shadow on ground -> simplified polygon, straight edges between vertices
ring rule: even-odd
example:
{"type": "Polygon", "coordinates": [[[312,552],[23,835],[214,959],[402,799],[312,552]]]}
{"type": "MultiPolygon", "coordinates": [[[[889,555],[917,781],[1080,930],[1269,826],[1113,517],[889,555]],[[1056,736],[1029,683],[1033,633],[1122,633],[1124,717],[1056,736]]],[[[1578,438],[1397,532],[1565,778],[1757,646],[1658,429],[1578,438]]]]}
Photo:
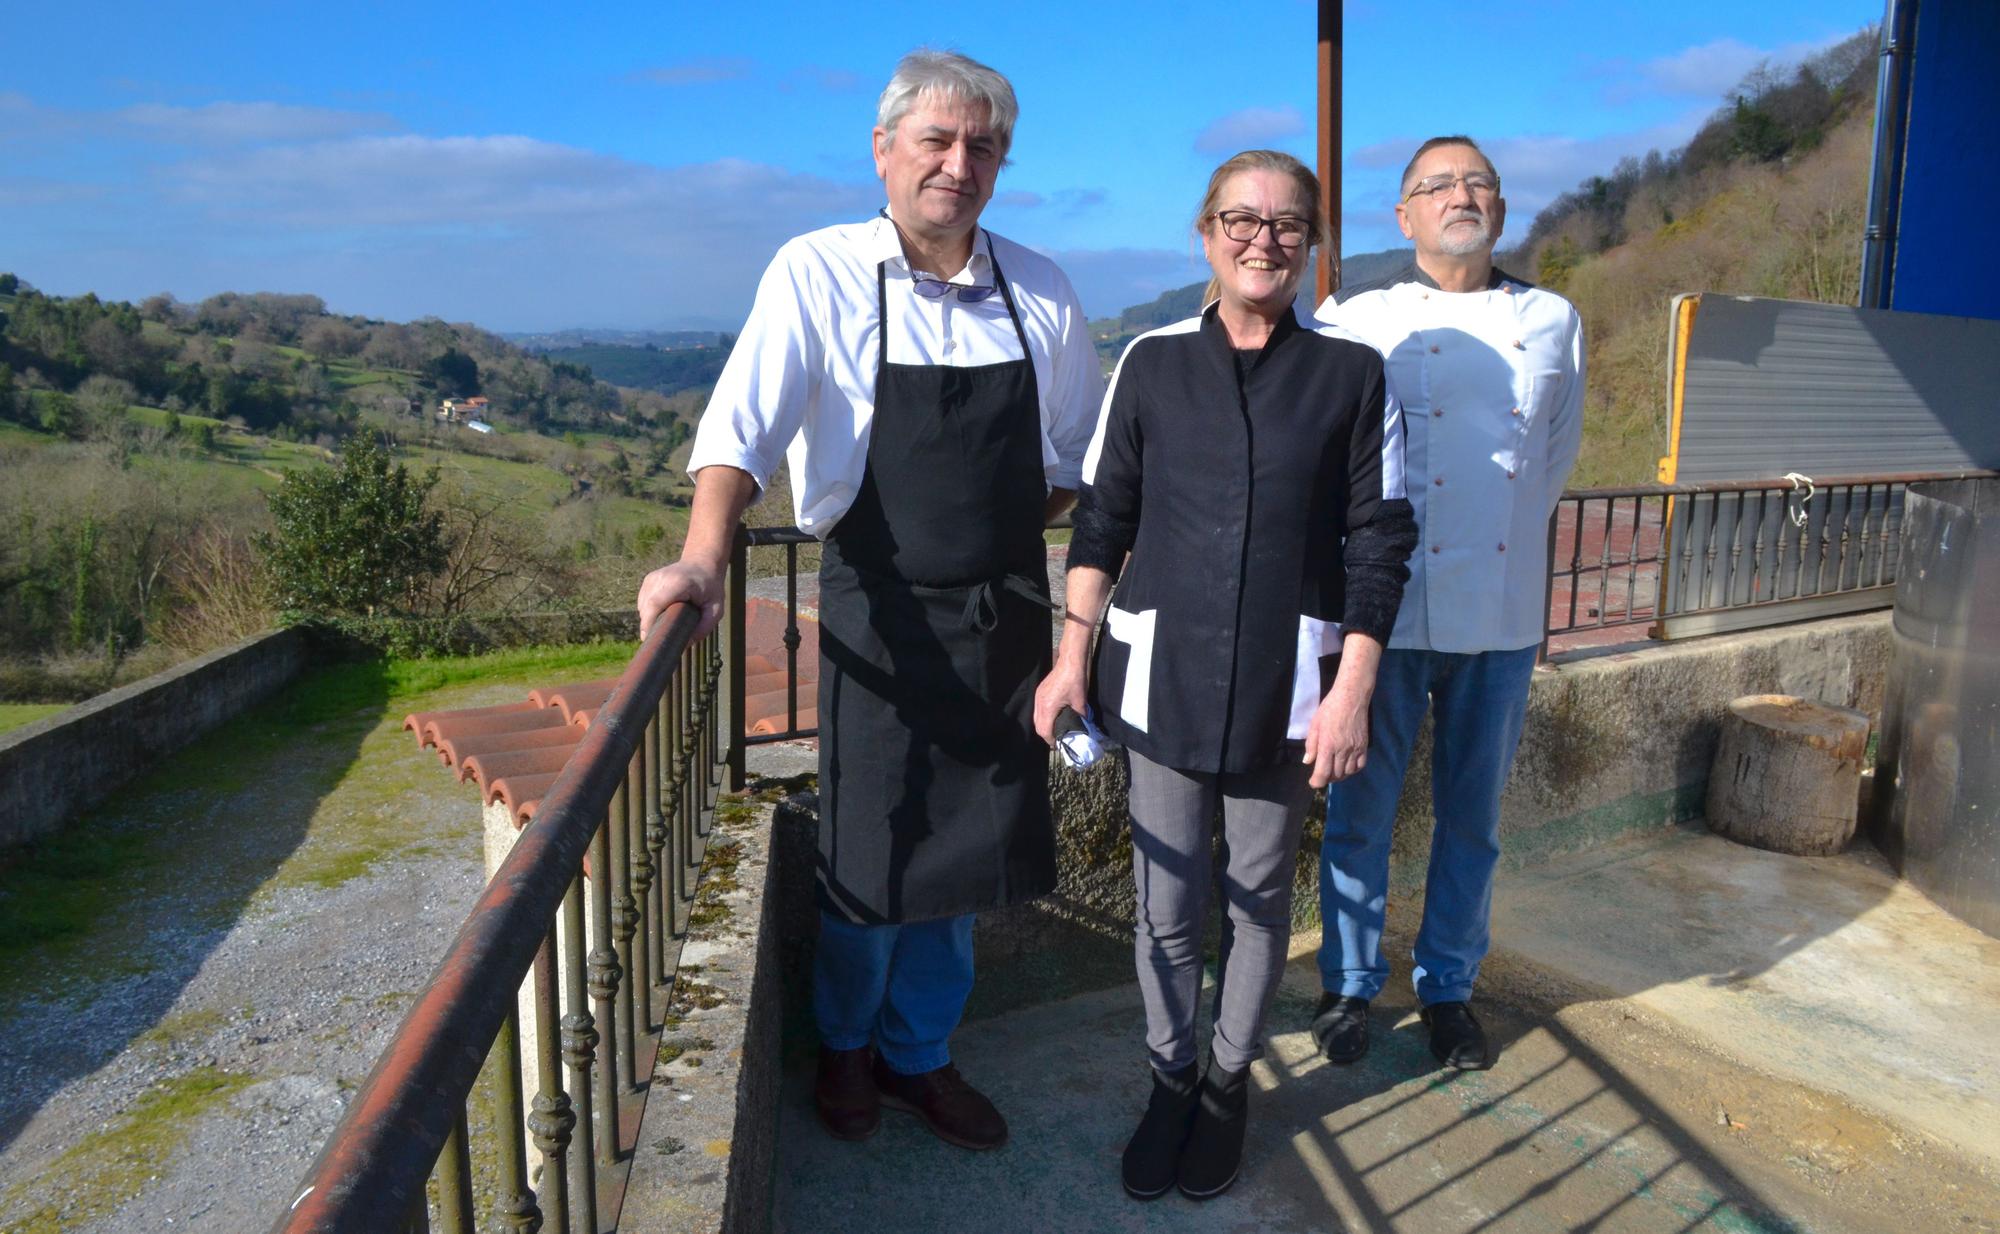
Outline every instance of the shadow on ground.
{"type": "MultiPolygon", "coordinates": [[[[160,1024],[187,985],[258,893],[299,847],[324,796],[338,783],[381,718],[389,692],[380,661],[362,661],[310,673],[280,695],[167,758],[106,804],[73,821],[58,835],[7,856],[0,877],[0,1089],[0,1152],[12,1144],[50,1097],[78,1076],[90,1074],[160,1024]]],[[[338,868],[306,874],[307,878],[339,877],[338,868]]]]}

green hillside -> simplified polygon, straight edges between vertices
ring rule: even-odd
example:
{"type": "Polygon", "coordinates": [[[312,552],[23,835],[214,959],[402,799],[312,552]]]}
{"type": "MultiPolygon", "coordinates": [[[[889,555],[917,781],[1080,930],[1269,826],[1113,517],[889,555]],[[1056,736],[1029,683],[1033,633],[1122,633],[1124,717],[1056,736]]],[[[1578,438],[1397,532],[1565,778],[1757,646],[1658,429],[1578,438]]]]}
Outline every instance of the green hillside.
{"type": "Polygon", "coordinates": [[[546,359],[587,369],[594,377],[618,386],[670,395],[687,390],[711,387],[719,375],[734,340],[726,334],[719,345],[665,349],[649,346],[635,346],[599,343],[542,351],[546,359]]]}
{"type": "Polygon", "coordinates": [[[188,307],[161,295],[139,305],[43,295],[13,275],[0,275],[0,523],[0,700],[49,703],[82,696],[263,627],[274,617],[262,585],[257,537],[271,527],[268,500],[290,475],[329,467],[341,443],[360,431],[385,435],[412,476],[427,480],[448,565],[427,589],[407,600],[414,615],[438,615],[463,608],[624,607],[642,570],[670,555],[684,534],[687,491],[675,462],[688,437],[696,402],[610,386],[580,367],[535,356],[468,325],[383,323],[328,314],[315,296],[225,295],[188,307]],[[485,397],[474,412],[440,419],[444,398],[485,397]]]}

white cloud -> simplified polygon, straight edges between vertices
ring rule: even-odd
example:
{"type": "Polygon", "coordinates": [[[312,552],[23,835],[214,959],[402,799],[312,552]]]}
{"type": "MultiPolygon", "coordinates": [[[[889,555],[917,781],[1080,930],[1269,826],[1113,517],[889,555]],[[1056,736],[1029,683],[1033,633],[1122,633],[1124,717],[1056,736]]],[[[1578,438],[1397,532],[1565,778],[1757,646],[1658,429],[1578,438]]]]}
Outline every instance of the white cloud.
{"type": "Polygon", "coordinates": [[[1203,153],[1233,153],[1240,150],[1270,146],[1306,131],[1306,117],[1295,107],[1287,105],[1279,108],[1247,108],[1230,113],[1210,123],[1195,139],[1194,149],[1203,153]]]}
{"type": "Polygon", "coordinates": [[[167,140],[198,144],[243,144],[264,142],[311,141],[399,129],[401,125],[389,115],[259,101],[224,102],[192,106],[151,103],[132,105],[112,113],[113,120],[167,140]]]}
{"type": "Polygon", "coordinates": [[[1163,292],[1208,278],[1208,266],[1188,253],[1165,249],[1118,249],[1056,251],[1049,254],[1070,278],[1090,319],[1115,316],[1126,308],[1153,299],[1163,292]]]}
{"type": "Polygon", "coordinates": [[[639,79],[659,85],[673,87],[743,79],[750,76],[754,68],[753,61],[744,57],[707,57],[642,70],[636,75],[639,79]]]}
{"type": "Polygon", "coordinates": [[[271,221],[294,227],[523,226],[577,224],[617,215],[650,220],[653,226],[736,232],[773,219],[773,225],[866,212],[879,190],[735,159],[669,169],[521,136],[433,138],[399,134],[265,148],[185,161],[164,171],[169,196],[223,216],[271,221]]]}
{"type": "Polygon", "coordinates": [[[1014,190],[995,194],[991,204],[1002,210],[1047,210],[1066,218],[1076,218],[1088,214],[1107,200],[1107,193],[1101,189],[1084,189],[1072,188],[1059,190],[1046,194],[1028,190],[1014,190]]]}
{"type": "Polygon", "coordinates": [[[1712,102],[1722,102],[1758,65],[1792,66],[1846,38],[1845,34],[1816,40],[1802,41],[1771,48],[1759,48],[1725,37],[1634,65],[1620,61],[1607,66],[1605,71],[1616,79],[1604,91],[1605,100],[1618,105],[1646,95],[1703,99],[1712,102]]]}
{"type": "MultiPolygon", "coordinates": [[[[1651,149],[1665,154],[1686,144],[1707,117],[1708,108],[1694,108],[1665,123],[1586,139],[1552,134],[1483,138],[1480,145],[1500,173],[1509,209],[1508,238],[1502,245],[1525,234],[1529,221],[1553,199],[1593,176],[1609,175],[1622,157],[1642,157],[1651,149]]],[[[1353,150],[1347,158],[1351,166],[1368,171],[1392,173],[1353,177],[1344,204],[1345,216],[1373,234],[1372,224],[1390,227],[1398,187],[1394,179],[1422,139],[1396,138],[1353,150]]]]}
{"type": "Polygon", "coordinates": [[[789,74],[781,88],[787,91],[809,88],[831,93],[848,93],[861,88],[864,84],[863,78],[857,73],[849,70],[816,66],[805,66],[789,74]]]}

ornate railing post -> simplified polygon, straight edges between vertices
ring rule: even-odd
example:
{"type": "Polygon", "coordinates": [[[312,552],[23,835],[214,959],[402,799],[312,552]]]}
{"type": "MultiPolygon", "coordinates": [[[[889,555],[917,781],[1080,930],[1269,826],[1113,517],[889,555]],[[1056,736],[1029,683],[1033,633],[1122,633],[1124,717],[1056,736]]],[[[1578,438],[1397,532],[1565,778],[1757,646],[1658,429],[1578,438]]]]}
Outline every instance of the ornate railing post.
{"type": "Polygon", "coordinates": [[[522,1080],[518,1010],[510,1009],[492,1049],[496,1061],[493,1110],[499,1170],[498,1193],[494,1203],[494,1218],[499,1229],[526,1234],[539,1234],[543,1217],[527,1184],[526,1155],[523,1128],[522,1080]]]}
{"type": "Polygon", "coordinates": [[[562,904],[563,963],[561,967],[567,1011],[562,1020],[562,1048],[568,1071],[568,1089],[576,1105],[574,1128],[577,1137],[575,1153],[570,1154],[576,1171],[572,1189],[576,1204],[575,1228],[585,1231],[597,1230],[595,1180],[592,1069],[599,1037],[587,998],[584,893],[584,878],[580,873],[571,881],[562,904]]]}
{"type": "Polygon", "coordinates": [[[632,764],[628,763],[625,778],[612,799],[608,840],[612,886],[612,926],[620,979],[616,1003],[619,1035],[618,1072],[622,1093],[637,1087],[635,1014],[640,971],[634,960],[634,940],[638,923],[637,907],[630,885],[632,795],[635,784],[632,764]]]}
{"type": "Polygon", "coordinates": [[[727,578],[724,624],[723,658],[729,705],[721,721],[727,726],[723,730],[727,753],[726,787],[729,792],[741,791],[745,781],[745,750],[746,716],[745,712],[748,543],[747,532],[739,526],[733,545],[731,563],[727,578]]]}
{"type": "Polygon", "coordinates": [[[588,959],[588,979],[594,1019],[598,1029],[596,1061],[596,1154],[599,1164],[614,1164],[620,1157],[618,1106],[618,1040],[614,1004],[620,982],[619,960],[613,948],[609,822],[608,815],[594,831],[589,848],[591,903],[590,907],[592,948],[588,959]]]}
{"type": "Polygon", "coordinates": [[[558,950],[557,931],[553,922],[534,963],[537,1083],[538,1087],[528,1128],[544,1161],[538,1192],[551,1230],[569,1234],[568,1149],[576,1121],[568,1094],[563,1087],[556,961],[558,950]]]}

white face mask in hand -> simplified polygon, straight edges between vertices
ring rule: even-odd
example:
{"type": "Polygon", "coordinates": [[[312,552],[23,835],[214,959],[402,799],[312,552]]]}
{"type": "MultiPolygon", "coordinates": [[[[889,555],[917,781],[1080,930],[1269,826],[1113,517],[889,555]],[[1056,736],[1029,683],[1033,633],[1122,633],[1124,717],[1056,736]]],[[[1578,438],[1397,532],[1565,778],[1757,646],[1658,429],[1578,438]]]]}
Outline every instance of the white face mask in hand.
{"type": "Polygon", "coordinates": [[[1087,769],[1100,760],[1110,743],[1088,714],[1079,717],[1073,709],[1066,706],[1058,713],[1054,727],[1058,748],[1069,766],[1078,770],[1087,769]]]}

